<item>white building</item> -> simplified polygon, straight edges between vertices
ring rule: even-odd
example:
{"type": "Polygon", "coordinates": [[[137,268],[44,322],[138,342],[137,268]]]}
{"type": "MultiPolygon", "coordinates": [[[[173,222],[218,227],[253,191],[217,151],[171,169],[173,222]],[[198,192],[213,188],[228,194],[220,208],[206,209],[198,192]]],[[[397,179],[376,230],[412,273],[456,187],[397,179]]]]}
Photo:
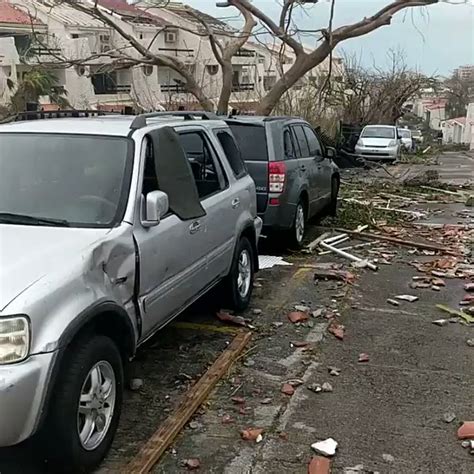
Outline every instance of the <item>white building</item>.
{"type": "Polygon", "coordinates": [[[441,123],[441,129],[443,133],[443,144],[464,144],[464,133],[466,121],[466,117],[460,117],[452,119],[446,120],[441,123]]]}
{"type": "MultiPolygon", "coordinates": [[[[40,63],[53,72],[58,80],[58,85],[66,89],[68,102],[76,109],[94,108],[112,111],[123,111],[127,106],[149,110],[163,106],[172,109],[181,106],[185,108],[200,108],[195,98],[185,90],[183,78],[171,68],[163,66],[145,65],[138,59],[142,57],[116,30],[105,26],[103,22],[64,3],[52,4],[51,0],[0,0],[0,105],[5,105],[26,72],[40,63]]],[[[221,42],[229,41],[235,31],[225,23],[179,2],[169,2],[166,6],[154,7],[144,1],[130,4],[125,0],[99,0],[102,11],[126,33],[153,52],[176,58],[187,66],[207,97],[217,104],[222,82],[219,64],[212,51],[208,38],[203,32],[203,22],[210,26],[221,42]]],[[[230,106],[246,110],[253,110],[258,102],[294,61],[293,51],[283,51],[283,66],[278,65],[282,56],[277,48],[250,41],[233,58],[233,82],[230,106]]],[[[301,89],[307,80],[327,71],[329,61],[308,72],[307,79],[301,81],[294,87],[295,91],[301,89]]],[[[56,108],[48,96],[40,99],[43,109],[56,108]]],[[[94,0],[79,0],[86,3],[94,0]]]]}
{"type": "Polygon", "coordinates": [[[470,149],[474,151],[474,102],[468,105],[465,124],[463,142],[470,145],[470,149]]]}

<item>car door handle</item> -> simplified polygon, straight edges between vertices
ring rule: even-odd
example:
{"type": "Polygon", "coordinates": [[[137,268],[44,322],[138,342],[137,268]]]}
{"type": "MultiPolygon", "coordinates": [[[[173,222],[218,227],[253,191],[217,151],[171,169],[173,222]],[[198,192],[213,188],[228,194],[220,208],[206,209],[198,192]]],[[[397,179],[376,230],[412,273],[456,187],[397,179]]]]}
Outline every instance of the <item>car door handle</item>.
{"type": "Polygon", "coordinates": [[[195,221],[189,226],[189,230],[191,234],[195,234],[196,233],[201,229],[201,225],[199,221],[195,221]]]}
{"type": "Polygon", "coordinates": [[[231,204],[234,209],[239,207],[240,203],[240,199],[236,198],[232,200],[231,204]]]}

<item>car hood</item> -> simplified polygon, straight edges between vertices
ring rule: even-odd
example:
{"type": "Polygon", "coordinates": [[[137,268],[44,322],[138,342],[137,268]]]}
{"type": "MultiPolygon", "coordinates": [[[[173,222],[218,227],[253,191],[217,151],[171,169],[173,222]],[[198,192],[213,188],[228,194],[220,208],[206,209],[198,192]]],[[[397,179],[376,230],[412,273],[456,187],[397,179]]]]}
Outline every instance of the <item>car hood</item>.
{"type": "Polygon", "coordinates": [[[34,226],[6,225],[1,224],[0,229],[0,311],[2,311],[19,295],[47,275],[59,268],[64,268],[71,256],[77,256],[81,251],[106,235],[111,229],[89,229],[34,226]]]}
{"type": "Polygon", "coordinates": [[[376,146],[374,147],[385,146],[385,147],[394,139],[380,138],[366,138],[362,137],[360,140],[364,146],[376,146]]]}

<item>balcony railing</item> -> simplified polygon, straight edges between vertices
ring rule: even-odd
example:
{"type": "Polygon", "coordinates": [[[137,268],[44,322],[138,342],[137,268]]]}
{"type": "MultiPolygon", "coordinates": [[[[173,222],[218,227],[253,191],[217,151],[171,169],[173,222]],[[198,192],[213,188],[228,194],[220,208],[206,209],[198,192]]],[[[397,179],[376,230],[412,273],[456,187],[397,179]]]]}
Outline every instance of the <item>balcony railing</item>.
{"type": "Polygon", "coordinates": [[[173,56],[179,56],[183,55],[189,57],[194,57],[195,54],[194,49],[190,49],[170,48],[159,48],[159,51],[173,56]]]}
{"type": "Polygon", "coordinates": [[[97,95],[119,94],[126,94],[131,92],[131,85],[113,85],[115,86],[110,86],[102,88],[96,88],[95,93],[97,95]]]}
{"type": "Polygon", "coordinates": [[[254,57],[256,56],[256,52],[251,50],[243,50],[241,49],[236,52],[234,56],[239,57],[254,57]]]}
{"type": "Polygon", "coordinates": [[[36,46],[38,47],[32,47],[29,52],[32,55],[42,57],[40,56],[44,56],[57,55],[55,56],[61,55],[61,49],[59,48],[51,48],[40,46],[36,46]]]}
{"type": "Polygon", "coordinates": [[[161,84],[160,87],[161,92],[166,93],[186,93],[187,91],[185,86],[180,84],[161,84]]]}
{"type": "Polygon", "coordinates": [[[253,83],[240,83],[236,84],[233,84],[232,87],[232,92],[252,91],[255,89],[255,84],[253,83]]]}

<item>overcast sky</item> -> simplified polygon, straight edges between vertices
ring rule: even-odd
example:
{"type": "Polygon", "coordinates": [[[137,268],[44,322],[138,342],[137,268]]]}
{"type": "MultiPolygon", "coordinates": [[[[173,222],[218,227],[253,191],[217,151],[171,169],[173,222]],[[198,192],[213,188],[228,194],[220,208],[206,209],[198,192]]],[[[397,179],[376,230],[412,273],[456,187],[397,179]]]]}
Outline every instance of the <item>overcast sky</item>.
{"type": "MultiPolygon", "coordinates": [[[[345,51],[359,55],[363,63],[371,65],[375,62],[379,65],[386,63],[387,50],[400,48],[404,50],[409,64],[425,73],[446,75],[459,65],[474,64],[474,0],[469,0],[469,5],[459,5],[437,4],[423,9],[417,8],[398,13],[391,26],[386,26],[363,37],[345,41],[341,46],[345,51]]],[[[388,4],[390,0],[336,0],[335,26],[354,22],[374,13],[380,8],[388,4]]],[[[321,0],[318,5],[307,7],[295,16],[298,26],[309,29],[316,29],[326,25],[329,14],[330,0],[321,0]]],[[[216,0],[183,0],[187,3],[214,16],[221,17],[232,16],[233,8],[219,8],[215,6],[216,0]]],[[[280,8],[278,0],[254,0],[255,4],[274,19],[277,19],[280,8]]],[[[314,38],[305,37],[304,42],[309,45],[314,44],[314,38]]]]}

